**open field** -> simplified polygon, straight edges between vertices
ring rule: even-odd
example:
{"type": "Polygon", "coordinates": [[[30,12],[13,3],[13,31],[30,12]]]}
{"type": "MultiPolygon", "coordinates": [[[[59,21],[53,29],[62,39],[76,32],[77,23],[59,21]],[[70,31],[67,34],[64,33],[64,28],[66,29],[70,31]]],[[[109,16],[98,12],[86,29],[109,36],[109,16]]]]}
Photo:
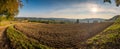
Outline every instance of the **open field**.
{"type": "Polygon", "coordinates": [[[34,39],[38,41],[40,42],[38,43],[45,45],[56,48],[79,48],[81,44],[81,42],[83,42],[87,40],[89,38],[90,38],[99,33],[105,29],[112,24],[114,23],[110,22],[105,22],[107,23],[103,22],[105,23],[90,23],[74,24],[50,24],[34,23],[35,24],[31,23],[20,23],[15,25],[14,27],[18,30],[22,32],[24,34],[30,38],[34,39]]]}

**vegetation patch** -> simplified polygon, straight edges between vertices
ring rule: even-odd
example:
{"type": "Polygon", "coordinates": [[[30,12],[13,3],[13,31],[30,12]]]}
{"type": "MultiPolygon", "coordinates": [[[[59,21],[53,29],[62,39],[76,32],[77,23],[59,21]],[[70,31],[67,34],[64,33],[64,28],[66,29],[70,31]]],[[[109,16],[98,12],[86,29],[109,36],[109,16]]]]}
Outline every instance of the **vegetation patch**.
{"type": "Polygon", "coordinates": [[[48,47],[40,44],[39,43],[38,41],[33,39],[29,38],[23,34],[19,31],[13,28],[13,26],[9,26],[11,27],[8,27],[6,33],[7,31],[7,37],[10,41],[10,43],[11,49],[52,49],[48,47]]]}

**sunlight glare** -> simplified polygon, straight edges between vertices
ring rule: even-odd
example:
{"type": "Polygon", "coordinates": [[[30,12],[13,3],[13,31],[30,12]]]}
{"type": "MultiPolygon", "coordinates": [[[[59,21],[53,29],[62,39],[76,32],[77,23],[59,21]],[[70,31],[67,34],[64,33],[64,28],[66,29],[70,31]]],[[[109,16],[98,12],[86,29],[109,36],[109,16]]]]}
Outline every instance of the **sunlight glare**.
{"type": "Polygon", "coordinates": [[[94,13],[98,12],[98,9],[95,7],[94,7],[90,10],[94,13]]]}

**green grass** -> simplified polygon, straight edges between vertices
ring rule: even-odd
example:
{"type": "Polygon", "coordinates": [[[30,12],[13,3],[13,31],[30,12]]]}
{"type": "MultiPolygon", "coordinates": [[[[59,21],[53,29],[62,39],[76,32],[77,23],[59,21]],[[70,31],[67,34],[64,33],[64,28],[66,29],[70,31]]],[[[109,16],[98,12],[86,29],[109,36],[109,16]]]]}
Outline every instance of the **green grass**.
{"type": "Polygon", "coordinates": [[[12,48],[17,49],[51,49],[51,48],[40,44],[38,41],[27,37],[27,36],[23,34],[19,31],[13,28],[15,27],[11,26],[9,28],[8,26],[6,33],[7,31],[7,37],[10,41],[10,44],[12,48]]]}
{"type": "Polygon", "coordinates": [[[87,40],[86,42],[91,49],[95,48],[100,49],[120,49],[120,16],[115,22],[114,24],[109,27],[99,34],[87,40]]]}

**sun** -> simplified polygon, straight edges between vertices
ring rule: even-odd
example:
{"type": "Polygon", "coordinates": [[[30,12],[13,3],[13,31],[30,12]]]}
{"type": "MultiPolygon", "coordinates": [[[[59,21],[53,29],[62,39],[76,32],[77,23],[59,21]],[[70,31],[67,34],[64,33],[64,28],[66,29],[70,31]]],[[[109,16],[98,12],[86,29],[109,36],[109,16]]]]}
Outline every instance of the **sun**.
{"type": "Polygon", "coordinates": [[[95,13],[99,11],[98,10],[96,7],[92,7],[94,8],[91,8],[91,12],[95,13]]]}

